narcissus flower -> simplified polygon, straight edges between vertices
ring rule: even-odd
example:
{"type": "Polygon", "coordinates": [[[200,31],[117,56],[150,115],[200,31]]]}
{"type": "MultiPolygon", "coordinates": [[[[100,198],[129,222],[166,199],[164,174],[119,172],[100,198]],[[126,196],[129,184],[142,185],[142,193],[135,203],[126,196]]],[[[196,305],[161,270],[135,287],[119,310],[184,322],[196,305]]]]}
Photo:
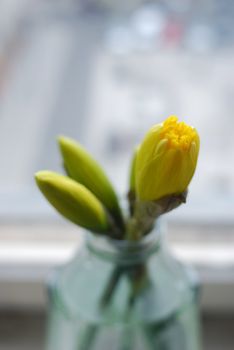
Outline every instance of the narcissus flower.
{"type": "Polygon", "coordinates": [[[39,171],[35,176],[36,181],[41,191],[55,209],[66,218],[76,224],[95,232],[106,232],[109,228],[108,217],[101,203],[91,192],[82,185],[67,177],[50,171],[39,171]]]}
{"type": "Polygon", "coordinates": [[[143,201],[153,201],[169,195],[180,194],[186,191],[195,171],[199,152],[199,137],[197,131],[192,127],[183,122],[179,122],[177,116],[171,116],[162,123],[155,125],[149,130],[140,146],[137,156],[136,165],[136,190],[138,198],[143,201]]]}

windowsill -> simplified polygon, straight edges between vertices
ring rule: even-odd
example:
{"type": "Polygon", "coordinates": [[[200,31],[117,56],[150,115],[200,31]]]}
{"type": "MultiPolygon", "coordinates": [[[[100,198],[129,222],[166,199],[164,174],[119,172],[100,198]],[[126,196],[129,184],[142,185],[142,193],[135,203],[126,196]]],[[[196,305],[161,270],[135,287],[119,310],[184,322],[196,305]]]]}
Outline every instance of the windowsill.
{"type": "MultiPolygon", "coordinates": [[[[21,224],[1,225],[0,246],[0,308],[46,308],[46,282],[54,268],[68,261],[82,243],[82,236],[75,226],[58,222],[54,223],[45,224],[21,224]]],[[[202,285],[202,306],[206,311],[233,312],[234,308],[234,240],[226,231],[224,240],[214,239],[215,234],[209,237],[210,233],[206,234],[205,229],[194,226],[189,227],[192,232],[188,232],[189,228],[178,225],[169,226],[169,238],[171,249],[180,261],[195,266],[199,273],[202,285]],[[203,231],[203,240],[199,239],[202,229],[203,231]],[[183,233],[183,229],[187,233],[187,238],[183,233]]]]}

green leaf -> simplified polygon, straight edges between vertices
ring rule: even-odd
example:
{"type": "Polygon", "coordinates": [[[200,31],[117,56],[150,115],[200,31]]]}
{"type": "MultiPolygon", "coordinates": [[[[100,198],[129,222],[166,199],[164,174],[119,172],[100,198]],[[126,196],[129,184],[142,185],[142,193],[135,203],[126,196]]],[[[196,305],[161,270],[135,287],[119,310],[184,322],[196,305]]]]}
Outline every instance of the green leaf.
{"type": "Polygon", "coordinates": [[[99,200],[87,189],[82,185],[67,177],[50,171],[40,171],[35,174],[35,178],[38,186],[41,191],[53,207],[63,216],[74,223],[87,229],[100,233],[108,231],[109,227],[108,216],[99,200]]]}

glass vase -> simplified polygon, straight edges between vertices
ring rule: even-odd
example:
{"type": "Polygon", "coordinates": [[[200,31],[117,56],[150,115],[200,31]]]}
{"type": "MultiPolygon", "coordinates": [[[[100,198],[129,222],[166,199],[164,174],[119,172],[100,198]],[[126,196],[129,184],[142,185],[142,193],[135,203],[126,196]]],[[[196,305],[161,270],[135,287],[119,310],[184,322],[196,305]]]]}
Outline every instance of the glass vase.
{"type": "Polygon", "coordinates": [[[198,285],[196,275],[192,269],[185,266],[175,259],[167,248],[164,237],[158,226],[153,233],[145,237],[141,242],[135,243],[120,241],[89,235],[83,246],[72,260],[57,271],[49,288],[50,304],[47,344],[47,350],[173,350],[200,350],[198,303],[198,285]]]}

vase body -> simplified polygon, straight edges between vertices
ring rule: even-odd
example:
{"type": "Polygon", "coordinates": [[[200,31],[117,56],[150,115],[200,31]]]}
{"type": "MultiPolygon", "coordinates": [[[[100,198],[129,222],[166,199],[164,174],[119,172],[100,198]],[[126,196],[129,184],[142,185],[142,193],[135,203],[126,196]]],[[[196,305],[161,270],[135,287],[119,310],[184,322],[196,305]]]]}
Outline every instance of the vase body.
{"type": "Polygon", "coordinates": [[[163,350],[200,350],[200,345],[198,304],[197,306],[198,284],[194,271],[178,262],[168,251],[158,229],[139,244],[130,244],[93,237],[86,242],[72,261],[57,271],[49,288],[50,305],[48,325],[47,350],[163,350]]]}

